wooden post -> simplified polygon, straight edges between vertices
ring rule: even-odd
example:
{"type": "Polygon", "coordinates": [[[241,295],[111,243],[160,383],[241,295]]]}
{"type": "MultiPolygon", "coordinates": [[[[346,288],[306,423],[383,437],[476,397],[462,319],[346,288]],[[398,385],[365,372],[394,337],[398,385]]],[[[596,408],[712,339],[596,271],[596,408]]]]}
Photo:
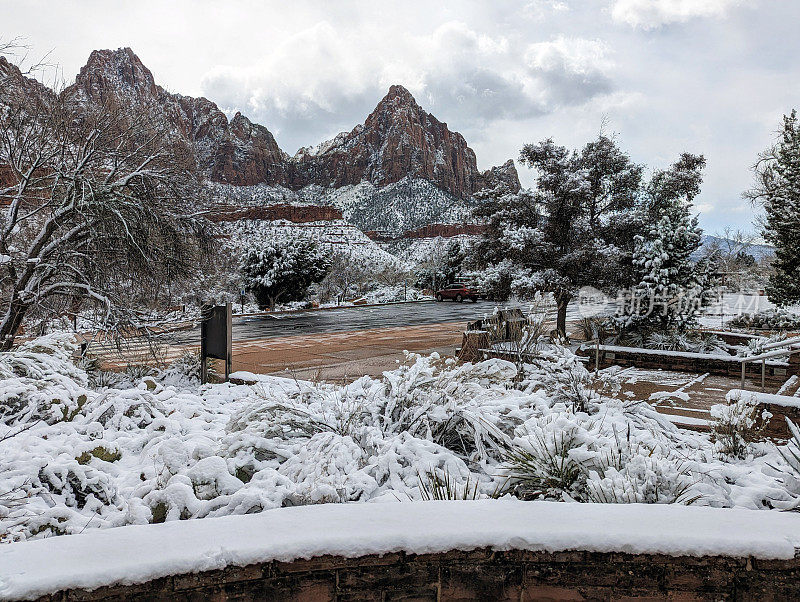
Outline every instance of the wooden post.
{"type": "Polygon", "coordinates": [[[229,381],[232,370],[232,303],[227,301],[226,306],[227,339],[226,344],[227,352],[225,362],[225,380],[229,381]]]}
{"type": "Polygon", "coordinates": [[[596,362],[595,375],[597,376],[599,372],[600,352],[600,348],[599,350],[600,345],[599,338],[594,342],[596,343],[595,354],[595,358],[596,362]]]}
{"type": "Polygon", "coordinates": [[[745,388],[746,366],[746,362],[742,360],[741,365],[742,368],[741,373],[741,383],[740,387],[743,391],[745,388]]]}
{"type": "Polygon", "coordinates": [[[761,389],[763,393],[765,390],[765,386],[766,364],[766,359],[762,359],[762,368],[761,389]]]}

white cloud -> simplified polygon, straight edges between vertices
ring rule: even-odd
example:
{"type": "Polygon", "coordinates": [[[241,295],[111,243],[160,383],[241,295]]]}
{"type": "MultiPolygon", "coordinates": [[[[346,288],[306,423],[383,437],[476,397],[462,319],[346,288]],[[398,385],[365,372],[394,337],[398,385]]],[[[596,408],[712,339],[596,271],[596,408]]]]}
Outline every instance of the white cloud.
{"type": "Polygon", "coordinates": [[[606,43],[598,39],[591,40],[561,36],[551,41],[535,43],[528,46],[525,55],[525,60],[529,67],[535,71],[550,72],[563,72],[586,75],[601,72],[608,71],[613,65],[609,58],[610,50],[606,43]]]}
{"type": "Polygon", "coordinates": [[[609,48],[603,41],[561,36],[549,41],[522,44],[504,35],[481,33],[459,21],[445,22],[428,34],[408,34],[397,36],[387,45],[383,29],[365,26],[356,31],[341,31],[325,20],[292,35],[251,65],[215,67],[203,77],[202,92],[227,109],[238,109],[278,133],[280,139],[291,141],[287,149],[319,141],[308,136],[323,124],[328,135],[363,120],[365,114],[393,83],[405,85],[422,105],[442,118],[470,124],[487,123],[500,118],[525,117],[549,112],[560,106],[578,104],[611,90],[609,48]]]}
{"type": "Polygon", "coordinates": [[[566,2],[558,0],[530,0],[523,8],[523,15],[531,20],[542,21],[546,19],[553,13],[561,13],[569,11],[570,7],[566,2]]]}
{"type": "MultiPolygon", "coordinates": [[[[286,151],[319,142],[362,121],[393,82],[405,85],[425,108],[467,137],[482,169],[515,156],[523,144],[551,136],[568,147],[581,147],[605,123],[635,160],[653,168],[667,166],[684,150],[705,154],[709,162],[699,203],[715,206],[700,219],[712,231],[728,224],[747,228],[753,210],[741,202],[741,191],[752,185],[750,167],[760,151],[772,144],[781,117],[800,99],[800,41],[795,30],[800,17],[798,0],[505,0],[432,3],[428,0],[351,0],[347,2],[264,0],[140,0],[124,3],[89,0],[46,3],[0,0],[4,30],[23,37],[35,58],[53,50],[48,59],[60,65],[67,80],[77,72],[93,49],[131,46],[163,86],[176,93],[206,96],[226,110],[237,109],[270,129],[286,151]],[[638,35],[643,30],[657,30],[656,34],[638,35]]],[[[524,182],[531,183],[530,170],[519,169],[524,182]]]]}
{"type": "Polygon", "coordinates": [[[695,17],[718,17],[723,15],[734,6],[741,4],[743,0],[614,0],[612,8],[612,16],[615,21],[627,24],[633,27],[645,29],[653,29],[673,23],[685,22],[695,17]]]}

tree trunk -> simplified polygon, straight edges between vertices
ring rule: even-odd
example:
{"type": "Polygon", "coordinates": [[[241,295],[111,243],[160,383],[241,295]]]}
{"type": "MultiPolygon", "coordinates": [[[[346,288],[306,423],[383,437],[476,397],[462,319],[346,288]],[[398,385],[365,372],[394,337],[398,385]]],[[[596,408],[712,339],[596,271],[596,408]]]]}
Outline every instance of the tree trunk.
{"type": "Polygon", "coordinates": [[[9,351],[12,347],[16,336],[22,323],[25,314],[29,306],[19,301],[19,299],[13,299],[5,316],[0,324],[0,351],[9,351]]]}
{"type": "Polygon", "coordinates": [[[568,304],[572,297],[568,294],[558,294],[556,298],[557,304],[557,320],[556,327],[557,333],[562,339],[566,339],[566,320],[568,304]]]}

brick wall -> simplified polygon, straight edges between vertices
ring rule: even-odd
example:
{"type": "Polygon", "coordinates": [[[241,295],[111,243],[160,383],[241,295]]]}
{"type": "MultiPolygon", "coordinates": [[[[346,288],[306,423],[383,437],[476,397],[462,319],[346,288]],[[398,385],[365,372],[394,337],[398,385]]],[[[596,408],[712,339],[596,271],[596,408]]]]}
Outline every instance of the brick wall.
{"type": "Polygon", "coordinates": [[[173,602],[193,600],[251,600],[312,601],[347,600],[371,601],[524,600],[681,600],[727,600],[756,601],[800,599],[800,560],[768,561],[745,558],[707,557],[703,558],[580,552],[544,553],[518,551],[496,552],[485,550],[424,555],[394,554],[358,558],[324,557],[285,563],[274,562],[165,578],[138,585],[101,588],[92,592],[68,591],[41,598],[48,601],[87,600],[161,600],[173,602]]]}

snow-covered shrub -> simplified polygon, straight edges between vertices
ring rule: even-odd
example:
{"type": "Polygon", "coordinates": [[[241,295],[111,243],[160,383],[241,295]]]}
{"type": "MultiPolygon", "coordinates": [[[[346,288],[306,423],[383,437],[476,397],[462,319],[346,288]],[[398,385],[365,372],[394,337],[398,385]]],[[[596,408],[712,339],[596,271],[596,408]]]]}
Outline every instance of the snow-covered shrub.
{"type": "MultiPolygon", "coordinates": [[[[157,371],[155,378],[160,382],[165,383],[181,385],[186,385],[199,384],[201,377],[201,360],[200,351],[189,351],[185,352],[177,358],[168,366],[165,369],[157,371]]],[[[208,381],[214,382],[217,376],[214,366],[214,362],[208,362],[207,367],[208,381]]]]}
{"type": "Polygon", "coordinates": [[[601,345],[614,335],[614,325],[607,318],[595,317],[583,317],[578,322],[578,331],[584,341],[592,341],[597,340],[601,345]]]}
{"type": "Polygon", "coordinates": [[[708,333],[701,333],[689,331],[668,330],[670,331],[654,331],[645,337],[644,344],[646,348],[662,350],[685,352],[728,355],[726,345],[715,335],[708,333]]]}
{"type": "Polygon", "coordinates": [[[0,354],[2,366],[27,365],[30,375],[40,368],[41,379],[13,375],[0,381],[0,395],[27,383],[35,401],[65,397],[72,403],[65,419],[58,402],[54,420],[16,423],[10,439],[0,430],[0,541],[15,541],[124,525],[249,513],[285,506],[310,503],[482,498],[506,494],[588,502],[687,502],[702,494],[698,503],[752,508],[789,507],[797,503],[788,483],[794,473],[772,471],[768,465],[791,471],[778,453],[766,445],[743,461],[731,462],[716,455],[708,435],[680,430],[646,402],[609,398],[599,384],[615,378],[602,372],[595,381],[570,350],[545,345],[532,363],[521,366],[502,360],[463,364],[436,356],[409,355],[406,363],[378,378],[364,377],[343,386],[264,377],[254,386],[219,384],[202,386],[179,379],[148,378],[123,388],[92,389],[86,385],[86,373],[72,365],[66,353],[59,361],[47,354],[31,358],[30,349],[0,354]]]}
{"type": "Polygon", "coordinates": [[[742,357],[752,357],[766,352],[765,346],[772,343],[781,341],[786,339],[786,333],[778,333],[767,337],[758,337],[749,339],[746,345],[737,346],[737,356],[742,357]]]}
{"type": "Polygon", "coordinates": [[[745,458],[751,449],[751,443],[760,440],[771,416],[766,410],[760,410],[757,400],[753,396],[741,395],[734,399],[730,399],[728,404],[718,404],[711,407],[712,427],[712,439],[715,445],[716,452],[723,457],[745,458]]]}
{"type": "Polygon", "coordinates": [[[71,359],[77,348],[73,334],[55,333],[24,343],[14,352],[0,353],[0,422],[10,426],[42,420],[51,424],[61,420],[69,420],[87,400],[83,389],[87,384],[87,374],[75,366],[71,359]]]}
{"type": "Polygon", "coordinates": [[[646,348],[671,351],[687,351],[690,346],[690,342],[685,333],[674,331],[664,333],[660,332],[652,332],[646,339],[646,348]]]}
{"type": "MultiPolygon", "coordinates": [[[[332,445],[344,457],[351,457],[353,472],[364,470],[372,479],[373,490],[384,486],[386,480],[398,477],[392,471],[402,467],[400,479],[407,484],[418,481],[416,471],[450,464],[464,472],[463,459],[480,463],[488,462],[492,451],[518,423],[508,415],[518,408],[518,404],[497,404],[494,399],[500,395],[485,395],[488,384],[513,380],[517,372],[512,363],[496,360],[458,366],[452,361],[443,361],[434,355],[429,357],[410,356],[410,363],[378,380],[364,377],[344,387],[320,385],[277,400],[270,397],[252,402],[232,415],[221,447],[235,474],[246,480],[265,468],[274,468],[287,475],[299,452],[304,458],[310,446],[317,446],[317,454],[324,459],[332,445]],[[365,460],[377,453],[389,453],[399,436],[403,444],[420,446],[413,453],[422,455],[431,465],[416,466],[392,462],[385,466],[369,466],[365,460]]],[[[291,478],[298,479],[301,473],[291,472],[291,478]]],[[[324,481],[325,475],[317,474],[316,479],[324,481]]]]}
{"type": "Polygon", "coordinates": [[[577,412],[585,412],[590,410],[592,403],[598,400],[599,396],[595,390],[595,379],[575,354],[567,348],[559,345],[550,345],[540,350],[537,357],[523,367],[523,374],[520,386],[522,390],[528,391],[543,389],[556,401],[562,402],[577,412]]]}
{"type": "Polygon", "coordinates": [[[777,451],[782,462],[768,462],[764,472],[776,477],[782,482],[785,497],[770,500],[774,506],[784,510],[797,510],[800,506],[800,429],[790,420],[786,418],[791,437],[786,446],[778,446],[777,451]]]}
{"type": "Polygon", "coordinates": [[[509,479],[510,489],[519,497],[526,499],[535,499],[540,498],[566,500],[578,498],[583,487],[582,481],[584,477],[580,462],[572,453],[583,447],[586,441],[585,427],[566,416],[562,415],[549,417],[529,426],[526,436],[514,439],[511,446],[504,454],[504,463],[505,476],[509,479]]]}
{"type": "Polygon", "coordinates": [[[729,355],[727,344],[716,335],[712,333],[698,333],[697,337],[694,342],[694,346],[693,350],[698,353],[712,354],[729,355]]]}
{"type": "Polygon", "coordinates": [[[40,469],[37,478],[39,484],[52,495],[60,496],[67,506],[74,507],[81,509],[90,504],[94,507],[112,504],[116,500],[117,492],[108,474],[90,465],[85,464],[67,454],[62,454],[40,469]]]}
{"type": "Polygon", "coordinates": [[[419,475],[420,483],[420,492],[422,500],[428,501],[433,500],[474,500],[479,498],[478,487],[478,482],[472,482],[468,476],[463,484],[462,484],[447,471],[428,471],[419,475]]]}
{"type": "Polygon", "coordinates": [[[778,308],[761,311],[751,314],[742,314],[729,321],[728,325],[733,327],[747,329],[783,330],[782,331],[800,330],[800,315],[784,308],[778,308]]]}
{"type": "Polygon", "coordinates": [[[597,503],[676,503],[691,504],[699,500],[701,496],[692,491],[695,481],[689,464],[685,461],[663,454],[640,443],[632,443],[627,439],[620,439],[615,432],[614,442],[597,460],[587,466],[586,493],[587,500],[597,503]]]}
{"type": "Polygon", "coordinates": [[[693,489],[698,479],[688,462],[670,451],[665,440],[653,440],[638,434],[632,438],[634,422],[629,419],[623,407],[617,407],[613,417],[607,412],[602,418],[562,411],[536,423],[526,422],[526,436],[515,438],[505,456],[504,473],[509,479],[509,490],[520,497],[570,500],[601,503],[694,503],[702,496],[693,489]],[[627,422],[628,438],[620,440],[616,426],[627,422]],[[612,433],[607,432],[610,422],[612,433]]]}

